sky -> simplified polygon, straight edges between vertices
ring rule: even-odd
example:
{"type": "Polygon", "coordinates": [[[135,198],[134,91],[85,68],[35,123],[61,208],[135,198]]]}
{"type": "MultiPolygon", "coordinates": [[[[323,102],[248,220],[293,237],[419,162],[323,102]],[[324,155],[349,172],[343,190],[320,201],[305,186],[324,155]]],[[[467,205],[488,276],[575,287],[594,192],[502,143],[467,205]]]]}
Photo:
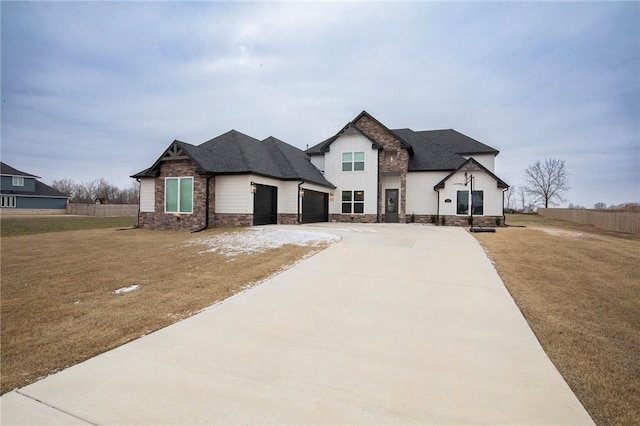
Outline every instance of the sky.
{"type": "Polygon", "coordinates": [[[562,206],[640,202],[640,2],[50,2],[0,2],[1,25],[1,160],[20,170],[42,177],[45,184],[65,177],[81,183],[101,177],[122,188],[132,185],[131,175],[152,165],[175,138],[196,145],[233,129],[262,140],[272,135],[303,150],[333,135],[364,109],[391,129],[431,130],[452,128],[499,150],[495,173],[513,187],[524,184],[524,170],[535,162],[550,158],[565,160],[570,189],[562,206]]]}

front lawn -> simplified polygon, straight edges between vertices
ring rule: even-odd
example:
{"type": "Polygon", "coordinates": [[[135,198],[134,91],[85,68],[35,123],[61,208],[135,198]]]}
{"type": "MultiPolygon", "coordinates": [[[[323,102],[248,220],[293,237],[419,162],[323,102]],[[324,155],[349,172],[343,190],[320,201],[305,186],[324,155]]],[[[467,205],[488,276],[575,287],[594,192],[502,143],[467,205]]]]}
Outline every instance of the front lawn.
{"type": "Polygon", "coordinates": [[[497,270],[546,352],[597,424],[636,424],[640,418],[640,236],[599,230],[591,225],[584,225],[532,215],[507,215],[507,224],[516,225],[510,228],[499,228],[495,234],[474,234],[496,265],[497,270]]]}

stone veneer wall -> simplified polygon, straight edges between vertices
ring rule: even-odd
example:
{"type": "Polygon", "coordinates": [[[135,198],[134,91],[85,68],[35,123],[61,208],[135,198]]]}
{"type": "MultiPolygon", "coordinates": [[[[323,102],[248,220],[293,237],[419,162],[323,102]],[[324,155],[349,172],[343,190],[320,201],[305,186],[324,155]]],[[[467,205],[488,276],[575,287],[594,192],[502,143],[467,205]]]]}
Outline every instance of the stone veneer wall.
{"type": "Polygon", "coordinates": [[[279,216],[277,218],[278,224],[293,225],[298,224],[298,215],[296,214],[286,214],[282,213],[277,215],[279,216]]]}
{"type": "Polygon", "coordinates": [[[358,120],[355,124],[361,131],[381,145],[383,149],[378,156],[378,198],[377,202],[378,214],[378,221],[384,221],[383,217],[385,210],[385,195],[382,186],[383,176],[393,174],[400,176],[399,201],[398,222],[404,223],[406,219],[406,178],[409,158],[409,154],[407,150],[402,148],[401,142],[386,130],[365,115],[358,120]],[[393,152],[396,153],[394,163],[388,162],[388,154],[393,152]]]}
{"type": "MultiPolygon", "coordinates": [[[[502,216],[474,216],[473,222],[474,226],[489,227],[504,226],[504,222],[502,216]],[[495,224],[497,219],[499,220],[499,225],[495,224]]],[[[469,226],[469,216],[459,216],[441,215],[439,224],[442,224],[442,218],[444,218],[445,222],[444,224],[450,226],[469,226]]]]}
{"type": "MultiPolygon", "coordinates": [[[[171,230],[194,230],[202,228],[205,224],[206,206],[206,191],[207,177],[195,174],[196,166],[188,160],[172,160],[161,163],[159,176],[155,180],[155,212],[139,212],[139,228],[171,230]],[[182,214],[164,213],[165,192],[165,177],[184,177],[193,176],[193,214],[182,214]]],[[[215,195],[215,178],[211,178],[209,182],[209,195],[211,206],[209,214],[210,221],[208,225],[212,225],[215,195]]]]}
{"type": "Polygon", "coordinates": [[[330,214],[330,221],[333,222],[366,223],[377,223],[378,221],[377,215],[373,214],[352,214],[354,215],[346,214],[330,214]]]}
{"type": "Polygon", "coordinates": [[[216,214],[214,223],[216,227],[248,227],[253,226],[253,214],[216,214]]]}

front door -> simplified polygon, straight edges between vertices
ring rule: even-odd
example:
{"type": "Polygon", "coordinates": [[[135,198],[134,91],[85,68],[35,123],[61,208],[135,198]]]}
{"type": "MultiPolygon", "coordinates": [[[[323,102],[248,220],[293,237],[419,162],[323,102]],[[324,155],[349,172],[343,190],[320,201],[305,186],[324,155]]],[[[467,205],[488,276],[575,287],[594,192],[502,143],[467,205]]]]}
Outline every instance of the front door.
{"type": "Polygon", "coordinates": [[[386,189],[385,194],[385,223],[398,223],[398,189],[386,189]]]}

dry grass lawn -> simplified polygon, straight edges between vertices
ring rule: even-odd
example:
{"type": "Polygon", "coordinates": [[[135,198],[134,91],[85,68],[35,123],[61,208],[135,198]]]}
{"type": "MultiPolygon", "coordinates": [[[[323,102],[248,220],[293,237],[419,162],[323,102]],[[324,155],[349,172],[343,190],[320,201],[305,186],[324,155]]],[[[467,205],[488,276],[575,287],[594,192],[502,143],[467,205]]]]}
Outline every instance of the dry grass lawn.
{"type": "Polygon", "coordinates": [[[591,226],[532,216],[507,216],[507,224],[525,226],[499,229],[496,234],[474,234],[494,261],[501,277],[547,353],[597,424],[602,425],[631,425],[640,422],[640,236],[601,231],[591,226]]]}
{"type": "MultiPolygon", "coordinates": [[[[289,245],[256,254],[241,254],[232,261],[221,253],[203,252],[207,247],[185,244],[197,236],[189,233],[102,229],[51,233],[3,238],[1,245],[1,393],[32,383],[39,378],[92,357],[140,336],[166,326],[230,296],[254,283],[259,282],[321,248],[289,245]],[[139,290],[122,294],[114,294],[114,290],[132,285],[141,285],[139,290]]],[[[199,236],[240,231],[215,229],[202,232],[199,236]]]]}

